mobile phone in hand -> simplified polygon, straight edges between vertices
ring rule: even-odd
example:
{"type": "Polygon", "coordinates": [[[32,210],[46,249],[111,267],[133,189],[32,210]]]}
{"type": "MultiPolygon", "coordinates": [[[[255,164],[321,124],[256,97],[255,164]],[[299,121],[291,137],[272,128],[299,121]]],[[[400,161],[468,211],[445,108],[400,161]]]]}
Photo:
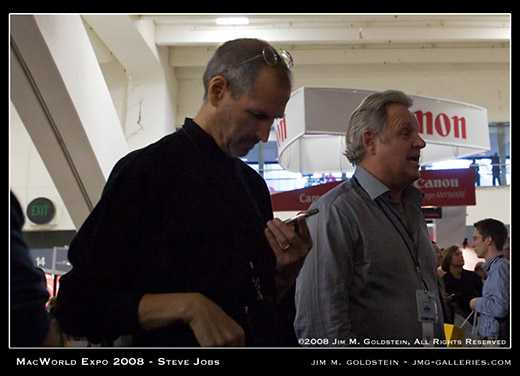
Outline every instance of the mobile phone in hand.
{"type": "Polygon", "coordinates": [[[299,214],[284,221],[285,224],[292,224],[296,222],[299,218],[306,218],[316,214],[320,211],[319,210],[318,208],[315,208],[310,210],[299,213],[299,214]]]}

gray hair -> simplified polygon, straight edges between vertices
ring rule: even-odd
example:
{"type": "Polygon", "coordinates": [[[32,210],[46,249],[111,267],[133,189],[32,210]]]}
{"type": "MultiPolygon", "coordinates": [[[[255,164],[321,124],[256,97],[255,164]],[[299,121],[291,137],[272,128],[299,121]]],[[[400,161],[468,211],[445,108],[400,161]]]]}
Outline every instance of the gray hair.
{"type": "Polygon", "coordinates": [[[243,95],[251,92],[257,76],[261,69],[269,68],[273,70],[277,76],[277,82],[282,87],[291,90],[291,73],[280,57],[277,64],[269,67],[261,57],[230,69],[229,68],[241,63],[257,55],[261,55],[263,48],[270,45],[264,40],[243,38],[226,42],[217,49],[209,62],[203,75],[204,95],[203,99],[206,101],[210,82],[217,75],[223,76],[228,81],[232,97],[236,99],[243,95]]]}
{"type": "Polygon", "coordinates": [[[395,90],[389,90],[372,94],[363,100],[363,102],[352,112],[346,131],[346,150],[344,154],[353,165],[357,165],[364,158],[365,150],[363,143],[363,133],[367,130],[371,131],[384,142],[383,134],[386,123],[386,105],[395,103],[402,104],[409,108],[413,105],[413,100],[403,92],[395,90]]]}

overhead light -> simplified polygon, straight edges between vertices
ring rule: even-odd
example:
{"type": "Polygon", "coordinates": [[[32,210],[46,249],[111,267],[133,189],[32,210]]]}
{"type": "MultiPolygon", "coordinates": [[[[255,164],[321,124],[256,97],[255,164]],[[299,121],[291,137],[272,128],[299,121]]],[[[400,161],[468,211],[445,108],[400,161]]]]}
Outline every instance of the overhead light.
{"type": "Polygon", "coordinates": [[[246,17],[220,17],[215,19],[216,24],[219,25],[248,25],[250,20],[246,17]]]}

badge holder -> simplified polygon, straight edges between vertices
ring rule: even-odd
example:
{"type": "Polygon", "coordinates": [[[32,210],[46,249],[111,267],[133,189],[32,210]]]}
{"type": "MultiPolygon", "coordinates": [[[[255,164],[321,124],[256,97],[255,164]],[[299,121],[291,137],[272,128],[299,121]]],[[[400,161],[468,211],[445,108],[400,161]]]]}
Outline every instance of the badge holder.
{"type": "Polygon", "coordinates": [[[416,290],[416,296],[418,317],[418,321],[422,323],[423,335],[423,342],[424,346],[433,346],[434,330],[434,324],[438,322],[438,313],[435,295],[432,292],[424,290],[416,290]]]}

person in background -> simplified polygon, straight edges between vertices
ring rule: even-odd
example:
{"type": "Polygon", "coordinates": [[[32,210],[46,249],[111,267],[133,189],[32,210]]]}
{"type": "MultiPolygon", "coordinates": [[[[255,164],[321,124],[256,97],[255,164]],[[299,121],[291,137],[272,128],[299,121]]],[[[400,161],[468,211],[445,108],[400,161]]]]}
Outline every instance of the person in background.
{"type": "Polygon", "coordinates": [[[260,141],[267,141],[274,119],[282,117],[291,92],[291,57],[286,51],[278,53],[267,42],[256,39],[239,39],[222,44],[210,60],[203,75],[204,95],[202,106],[194,119],[186,119],[182,128],[158,141],[121,159],[113,169],[100,200],[70,245],[69,254],[72,270],[61,278],[55,314],[65,333],[85,337],[96,343],[131,335],[133,346],[273,346],[290,344],[296,338],[279,338],[284,326],[293,326],[279,319],[279,303],[293,284],[312,243],[305,220],[301,218],[295,228],[273,218],[269,189],[261,176],[238,158],[244,156],[260,141]]]}
{"type": "Polygon", "coordinates": [[[477,158],[472,158],[472,162],[470,165],[470,167],[474,169],[475,177],[475,182],[476,186],[480,186],[480,175],[479,171],[480,167],[476,159],[477,158]]]}
{"type": "Polygon", "coordinates": [[[474,249],[478,257],[486,259],[483,268],[487,275],[483,289],[482,297],[472,299],[469,306],[479,314],[476,331],[479,337],[492,340],[501,340],[503,345],[508,346],[510,338],[510,265],[502,250],[508,236],[507,229],[503,223],[494,219],[488,218],[475,223],[473,241],[474,249]]]}
{"type": "Polygon", "coordinates": [[[432,240],[432,245],[434,249],[437,262],[437,278],[439,285],[441,294],[445,299],[441,299],[441,303],[443,312],[444,322],[447,323],[453,323],[451,317],[452,317],[450,309],[446,301],[447,296],[446,292],[446,288],[443,277],[446,273],[442,268],[442,260],[444,256],[443,251],[436,242],[432,240]]]}
{"type": "Polygon", "coordinates": [[[15,347],[61,346],[62,342],[59,330],[55,321],[51,320],[45,306],[50,297],[46,288],[45,275],[41,269],[35,267],[29,255],[29,251],[23,238],[22,231],[24,220],[23,212],[17,199],[11,191],[10,196],[10,288],[9,292],[10,298],[10,346],[15,347]]]}
{"type": "Polygon", "coordinates": [[[482,281],[485,281],[486,277],[486,273],[482,267],[484,264],[484,262],[480,261],[481,262],[477,262],[474,268],[474,272],[478,274],[481,277],[482,281]]]}
{"type": "Polygon", "coordinates": [[[504,255],[507,260],[510,261],[510,239],[509,236],[506,240],[505,244],[504,242],[503,251],[504,255]]]}
{"type": "Polygon", "coordinates": [[[462,316],[462,320],[466,319],[472,311],[469,305],[471,299],[482,295],[482,279],[474,272],[463,269],[465,263],[462,250],[459,245],[452,245],[444,250],[444,256],[442,260],[442,269],[446,272],[443,277],[445,288],[447,305],[451,308],[452,322],[455,322],[454,319],[455,314],[462,316]]]}
{"type": "Polygon", "coordinates": [[[442,262],[443,256],[444,258],[443,252],[436,242],[432,240],[432,245],[434,250],[437,262],[437,267],[438,265],[437,272],[438,278],[442,288],[445,289],[444,284],[444,282],[442,278],[446,272],[442,269],[442,262]]]}
{"type": "Polygon", "coordinates": [[[346,156],[356,167],[353,178],[339,185],[314,202],[310,208],[319,208],[319,214],[309,218],[308,223],[314,243],[297,280],[295,330],[301,343],[335,346],[362,345],[368,340],[391,346],[407,345],[416,346],[432,344],[432,337],[444,339],[442,300],[436,271],[437,264],[429,233],[420,208],[424,195],[411,184],[419,178],[420,154],[426,144],[418,133],[419,125],[410,109],[413,100],[402,92],[390,90],[368,96],[352,114],[346,130],[346,156]]]}
{"type": "Polygon", "coordinates": [[[499,154],[495,152],[493,156],[489,157],[491,158],[492,170],[492,178],[493,186],[495,186],[495,182],[497,182],[496,186],[497,185],[501,185],[501,175],[500,177],[501,172],[500,159],[499,154]]]}

